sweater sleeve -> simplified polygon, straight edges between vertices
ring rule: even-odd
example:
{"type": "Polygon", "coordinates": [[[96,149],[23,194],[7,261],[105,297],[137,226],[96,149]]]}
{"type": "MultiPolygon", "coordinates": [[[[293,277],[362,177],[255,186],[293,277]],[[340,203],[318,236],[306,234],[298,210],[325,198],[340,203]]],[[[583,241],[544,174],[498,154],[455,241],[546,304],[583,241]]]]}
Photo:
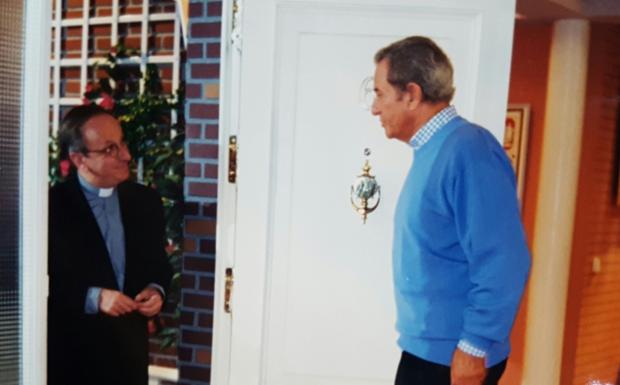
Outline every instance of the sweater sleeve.
{"type": "Polygon", "coordinates": [[[468,304],[463,315],[463,328],[460,338],[486,353],[494,342],[502,342],[508,339],[525,286],[530,266],[530,258],[522,225],[516,196],[514,172],[502,148],[491,135],[480,130],[466,137],[454,150],[452,168],[452,200],[457,234],[468,263],[470,289],[467,296],[468,304]]]}

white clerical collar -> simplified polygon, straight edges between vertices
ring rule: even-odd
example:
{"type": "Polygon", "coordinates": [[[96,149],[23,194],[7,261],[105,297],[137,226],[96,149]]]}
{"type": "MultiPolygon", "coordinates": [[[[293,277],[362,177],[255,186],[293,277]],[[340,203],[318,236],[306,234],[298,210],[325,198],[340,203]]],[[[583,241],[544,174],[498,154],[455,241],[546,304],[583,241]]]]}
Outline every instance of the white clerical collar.
{"type": "Polygon", "coordinates": [[[108,188],[101,188],[94,186],[86,181],[78,172],[78,178],[81,186],[86,190],[102,198],[107,198],[111,196],[114,192],[115,188],[114,187],[108,188]]]}

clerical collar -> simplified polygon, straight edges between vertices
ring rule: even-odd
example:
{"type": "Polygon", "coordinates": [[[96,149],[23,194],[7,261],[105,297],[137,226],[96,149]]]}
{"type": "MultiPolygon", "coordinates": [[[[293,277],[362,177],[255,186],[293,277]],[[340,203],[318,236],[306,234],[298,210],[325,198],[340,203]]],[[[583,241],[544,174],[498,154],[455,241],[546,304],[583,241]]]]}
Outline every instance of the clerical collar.
{"type": "Polygon", "coordinates": [[[89,183],[78,173],[78,177],[80,184],[82,188],[102,198],[106,198],[110,197],[113,193],[115,189],[114,187],[110,188],[101,188],[94,186],[89,183]]]}

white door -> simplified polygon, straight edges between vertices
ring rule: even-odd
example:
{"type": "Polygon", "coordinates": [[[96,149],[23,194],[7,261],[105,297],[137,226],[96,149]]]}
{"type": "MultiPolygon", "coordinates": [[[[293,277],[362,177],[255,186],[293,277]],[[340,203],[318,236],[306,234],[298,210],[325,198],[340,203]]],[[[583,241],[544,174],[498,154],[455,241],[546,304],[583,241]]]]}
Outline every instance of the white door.
{"type": "MultiPolygon", "coordinates": [[[[238,135],[239,149],[236,200],[230,195],[236,191],[221,177],[220,198],[226,203],[220,210],[219,223],[213,385],[307,385],[392,384],[400,352],[396,346],[395,317],[391,278],[392,217],[400,187],[411,160],[411,149],[402,143],[386,140],[379,122],[364,107],[364,81],[374,73],[373,55],[380,47],[408,35],[430,35],[447,52],[455,68],[456,93],[454,103],[462,115],[485,126],[500,137],[505,116],[514,15],[514,0],[396,0],[312,1],[244,0],[239,21],[242,45],[239,70],[225,86],[222,121],[235,122],[229,131],[238,135]],[[381,188],[381,203],[364,225],[349,203],[350,186],[362,170],[365,148],[371,149],[370,163],[381,188]],[[224,268],[233,267],[234,275],[231,315],[223,311],[224,268]]],[[[238,51],[225,49],[233,57],[238,51]]]]}

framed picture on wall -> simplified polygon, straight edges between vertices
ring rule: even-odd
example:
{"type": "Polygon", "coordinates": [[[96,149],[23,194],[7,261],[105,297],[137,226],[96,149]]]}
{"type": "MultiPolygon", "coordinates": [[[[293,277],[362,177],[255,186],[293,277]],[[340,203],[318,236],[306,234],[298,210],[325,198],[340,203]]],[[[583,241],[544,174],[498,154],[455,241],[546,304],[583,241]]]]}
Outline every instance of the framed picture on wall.
{"type": "Polygon", "coordinates": [[[522,203],[525,178],[525,169],[527,154],[528,133],[529,129],[530,107],[528,104],[509,104],[506,115],[504,141],[503,146],[512,164],[517,178],[517,190],[519,201],[522,203]]]}

